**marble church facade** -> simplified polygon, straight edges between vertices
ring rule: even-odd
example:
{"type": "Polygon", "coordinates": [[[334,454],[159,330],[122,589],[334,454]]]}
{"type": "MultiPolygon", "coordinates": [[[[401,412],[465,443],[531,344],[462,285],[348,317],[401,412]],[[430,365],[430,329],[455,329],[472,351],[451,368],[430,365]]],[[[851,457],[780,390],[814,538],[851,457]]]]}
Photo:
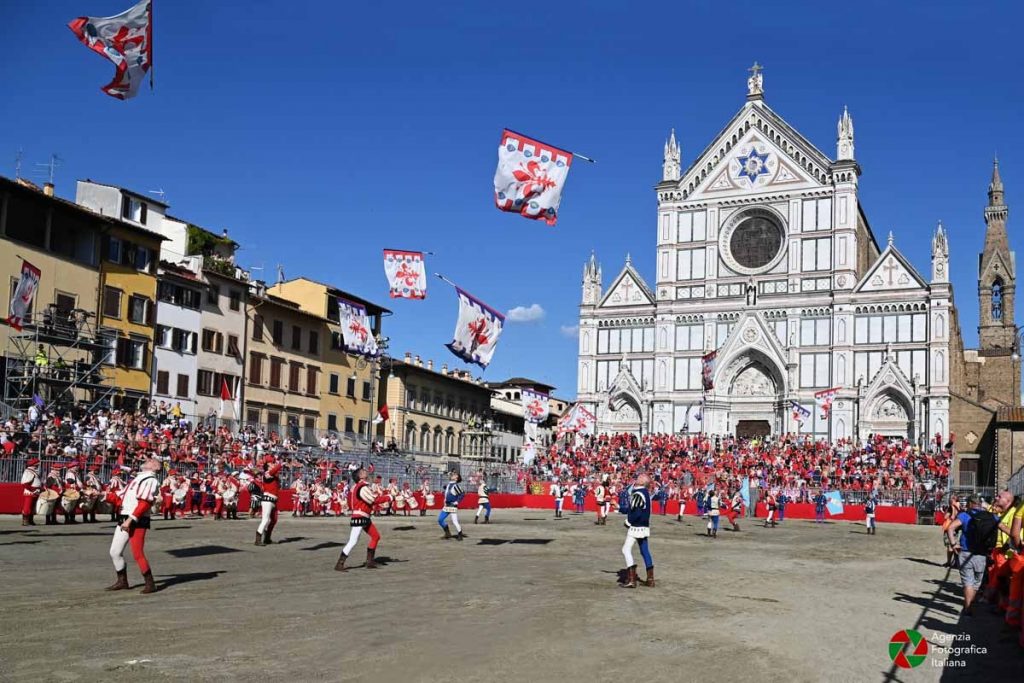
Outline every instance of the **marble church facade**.
{"type": "Polygon", "coordinates": [[[839,117],[834,160],[825,154],[765,103],[762,72],[754,65],[745,102],[717,136],[684,170],[681,147],[673,131],[664,147],[663,177],[656,187],[655,282],[648,285],[627,255],[624,265],[605,287],[602,269],[593,255],[584,268],[579,323],[578,400],[597,414],[599,432],[809,433],[831,439],[878,433],[920,440],[949,437],[951,351],[956,328],[946,235],[940,224],[931,242],[931,273],[920,274],[901,252],[893,235],[879,241],[871,227],[858,193],[861,170],[855,155],[853,120],[846,110],[839,117]],[[712,390],[702,390],[701,355],[717,351],[712,390]],[[827,418],[815,404],[814,393],[833,388],[838,390],[827,418]],[[794,419],[793,401],[811,413],[802,423],[794,419]]]}

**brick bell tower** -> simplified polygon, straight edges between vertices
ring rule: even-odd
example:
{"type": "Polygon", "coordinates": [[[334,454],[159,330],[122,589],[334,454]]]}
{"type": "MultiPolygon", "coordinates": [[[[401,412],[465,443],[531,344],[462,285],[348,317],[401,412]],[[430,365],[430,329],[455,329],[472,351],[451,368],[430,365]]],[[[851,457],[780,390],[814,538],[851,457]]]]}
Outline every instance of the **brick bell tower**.
{"type": "Polygon", "coordinates": [[[981,370],[979,398],[983,400],[992,399],[1009,406],[1020,406],[1020,360],[1014,357],[1017,331],[1015,320],[1015,254],[1009,248],[1007,229],[1008,208],[1004,200],[1004,189],[999,170],[998,159],[995,159],[988,194],[988,204],[984,211],[986,230],[984,246],[979,262],[979,356],[985,359],[981,370]]]}

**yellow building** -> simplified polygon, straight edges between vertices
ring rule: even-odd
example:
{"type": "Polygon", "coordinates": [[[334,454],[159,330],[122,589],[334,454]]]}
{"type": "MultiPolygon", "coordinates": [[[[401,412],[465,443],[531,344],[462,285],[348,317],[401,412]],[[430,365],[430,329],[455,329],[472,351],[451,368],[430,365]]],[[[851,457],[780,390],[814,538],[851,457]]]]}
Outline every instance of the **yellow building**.
{"type": "Polygon", "coordinates": [[[315,443],[323,426],[320,420],[320,395],[322,380],[323,349],[328,337],[327,318],[302,310],[298,304],[254,287],[249,296],[247,310],[249,335],[245,379],[244,412],[246,423],[266,429],[270,433],[300,439],[304,443],[315,443]]]}
{"type": "MultiPolygon", "coordinates": [[[[297,278],[273,285],[268,293],[296,303],[302,311],[324,319],[326,327],[320,357],[324,378],[320,386],[319,425],[322,430],[337,432],[351,441],[357,438],[366,439],[369,427],[381,403],[381,384],[372,382],[375,368],[379,369],[381,362],[368,362],[345,352],[342,344],[338,302],[339,298],[362,305],[366,308],[374,335],[381,340],[382,318],[392,312],[364,299],[329,285],[306,278],[297,278]]],[[[376,434],[379,439],[384,436],[384,427],[378,425],[376,434]]]]}
{"type": "Polygon", "coordinates": [[[492,391],[465,371],[451,370],[445,364],[435,371],[433,361],[427,361],[425,365],[419,356],[413,357],[407,353],[404,360],[393,360],[387,379],[387,401],[390,417],[387,427],[386,441],[393,441],[404,451],[419,454],[473,458],[490,458],[490,431],[487,426],[492,391]]]}
{"type": "MultiPolygon", "coordinates": [[[[112,403],[116,407],[132,409],[151,394],[156,309],[157,275],[161,244],[166,238],[128,217],[108,224],[101,243],[98,322],[101,335],[110,345],[105,374],[118,391],[112,403]]],[[[123,191],[123,201],[128,204],[151,201],[123,191]]]]}
{"type": "MultiPolygon", "coordinates": [[[[19,279],[23,258],[41,270],[40,282],[30,312],[40,319],[45,311],[54,309],[63,316],[75,309],[81,309],[91,315],[96,314],[99,273],[99,247],[103,231],[112,221],[52,195],[52,185],[44,191],[25,181],[14,181],[0,176],[0,267],[7,281],[5,311],[19,279]]],[[[12,328],[0,324],[0,349],[7,349],[12,328]]]]}

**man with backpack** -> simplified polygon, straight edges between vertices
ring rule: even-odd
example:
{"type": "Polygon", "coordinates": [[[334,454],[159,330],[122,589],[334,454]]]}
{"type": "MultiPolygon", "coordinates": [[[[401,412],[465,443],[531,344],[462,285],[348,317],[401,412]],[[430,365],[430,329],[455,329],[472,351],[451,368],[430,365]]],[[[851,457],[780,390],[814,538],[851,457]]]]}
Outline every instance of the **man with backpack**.
{"type": "Polygon", "coordinates": [[[949,540],[955,551],[959,553],[961,580],[964,592],[964,606],[963,613],[967,616],[973,616],[973,602],[983,582],[988,558],[997,543],[997,537],[999,530],[1009,535],[1010,529],[999,522],[997,517],[984,508],[983,502],[979,496],[972,494],[967,498],[967,509],[959,514],[946,531],[949,540]],[[956,535],[957,530],[962,530],[958,542],[956,535]]]}

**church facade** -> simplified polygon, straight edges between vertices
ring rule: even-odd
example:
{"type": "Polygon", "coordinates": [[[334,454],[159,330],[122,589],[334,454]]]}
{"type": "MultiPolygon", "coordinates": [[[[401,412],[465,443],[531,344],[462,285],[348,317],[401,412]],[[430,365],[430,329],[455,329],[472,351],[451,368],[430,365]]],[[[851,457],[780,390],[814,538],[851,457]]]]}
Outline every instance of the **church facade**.
{"type": "MultiPolygon", "coordinates": [[[[898,248],[892,234],[879,242],[871,228],[857,192],[861,170],[855,158],[853,120],[845,110],[838,120],[835,160],[823,153],[765,103],[762,75],[755,64],[743,106],[685,171],[674,130],[664,147],[663,179],[656,186],[657,203],[655,283],[648,285],[628,258],[606,288],[601,267],[593,255],[584,268],[579,323],[578,400],[596,414],[599,432],[754,434],[796,432],[832,439],[879,434],[945,442],[950,433],[951,365],[963,366],[949,276],[949,248],[941,224],[931,242],[931,273],[919,274],[898,248]],[[815,394],[835,389],[829,411],[816,404],[815,394]],[[705,388],[702,358],[713,351],[716,357],[705,388]]],[[[1012,305],[1012,290],[1004,285],[999,294],[1004,310],[1012,305]]]]}

